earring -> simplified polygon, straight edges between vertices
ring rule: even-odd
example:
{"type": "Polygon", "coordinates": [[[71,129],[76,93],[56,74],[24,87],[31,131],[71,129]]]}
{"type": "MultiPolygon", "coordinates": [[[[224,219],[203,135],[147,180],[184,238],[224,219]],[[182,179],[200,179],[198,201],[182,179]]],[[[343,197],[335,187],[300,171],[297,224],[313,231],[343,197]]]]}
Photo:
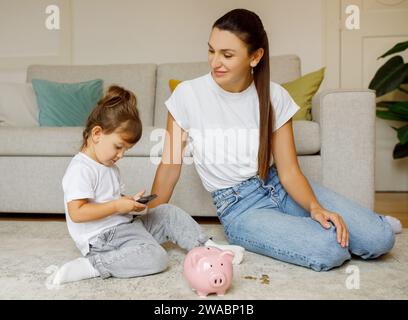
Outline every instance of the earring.
{"type": "Polygon", "coordinates": [[[250,63],[251,69],[251,74],[255,73],[254,72],[254,68],[257,66],[253,63],[250,63]]]}

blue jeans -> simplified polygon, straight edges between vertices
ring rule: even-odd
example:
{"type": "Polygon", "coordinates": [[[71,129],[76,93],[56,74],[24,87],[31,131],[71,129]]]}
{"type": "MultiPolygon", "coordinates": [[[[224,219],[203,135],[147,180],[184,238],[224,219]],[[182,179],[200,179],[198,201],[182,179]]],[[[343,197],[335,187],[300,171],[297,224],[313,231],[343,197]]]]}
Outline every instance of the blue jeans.
{"type": "Polygon", "coordinates": [[[293,200],[280,183],[276,167],[272,166],[269,171],[265,184],[257,175],[232,187],[218,190],[211,193],[218,216],[223,226],[227,238],[230,243],[242,246],[249,251],[257,253],[290,263],[310,268],[316,271],[326,271],[341,265],[351,258],[351,254],[359,256],[364,259],[370,259],[375,258],[390,251],[395,242],[395,236],[391,227],[384,217],[317,183],[313,179],[307,178],[310,185],[318,201],[323,208],[341,215],[350,234],[349,247],[342,248],[337,241],[335,228],[333,224],[327,230],[309,216],[311,214],[293,200]]]}

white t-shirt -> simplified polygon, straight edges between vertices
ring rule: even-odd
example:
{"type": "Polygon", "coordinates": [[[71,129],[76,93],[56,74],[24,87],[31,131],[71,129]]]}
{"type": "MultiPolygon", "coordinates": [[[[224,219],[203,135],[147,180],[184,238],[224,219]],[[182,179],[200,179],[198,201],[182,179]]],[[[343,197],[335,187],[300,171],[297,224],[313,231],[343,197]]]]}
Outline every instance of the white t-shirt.
{"type": "MultiPolygon", "coordinates": [[[[195,166],[205,188],[210,192],[220,189],[231,187],[256,175],[258,170],[257,158],[259,145],[259,100],[254,82],[244,91],[237,93],[232,93],[225,90],[217,84],[210,73],[201,77],[180,83],[165,104],[179,126],[188,133],[189,139],[187,146],[192,152],[195,166]]],[[[273,132],[277,130],[289,120],[300,108],[294,101],[286,90],[279,84],[271,82],[270,87],[271,100],[274,110],[275,119],[273,132]]]]}
{"type": "Polygon", "coordinates": [[[67,203],[73,200],[84,199],[88,199],[89,203],[103,203],[114,200],[119,199],[124,191],[124,186],[121,182],[119,168],[115,165],[108,167],[99,163],[80,151],[79,153],[74,156],[66,170],[62,182],[64,197],[65,212],[68,229],[71,236],[75,242],[78,248],[84,256],[89,252],[89,240],[104,230],[132,220],[132,215],[128,214],[124,215],[115,214],[98,220],[93,221],[76,223],[71,220],[67,207],[67,203]]]}

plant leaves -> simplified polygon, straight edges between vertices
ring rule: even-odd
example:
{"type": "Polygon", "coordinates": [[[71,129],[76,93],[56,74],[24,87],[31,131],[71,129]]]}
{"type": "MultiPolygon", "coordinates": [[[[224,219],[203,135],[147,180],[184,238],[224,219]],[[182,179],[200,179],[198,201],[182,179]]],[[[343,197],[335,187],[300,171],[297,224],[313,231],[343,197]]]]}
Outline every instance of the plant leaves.
{"type": "Polygon", "coordinates": [[[398,137],[400,141],[401,144],[403,145],[407,144],[408,140],[408,124],[402,127],[398,128],[397,133],[398,131],[398,137]]]}
{"type": "Polygon", "coordinates": [[[376,95],[377,97],[381,96],[398,88],[404,81],[408,74],[408,64],[404,64],[404,62],[401,56],[395,56],[387,61],[376,73],[369,85],[369,89],[376,90],[376,95]]]}
{"type": "Polygon", "coordinates": [[[378,111],[377,109],[376,113],[377,117],[381,118],[382,119],[389,120],[404,121],[408,121],[408,117],[403,116],[399,114],[396,114],[392,112],[388,111],[378,111]]]}
{"type": "Polygon", "coordinates": [[[401,42],[397,44],[392,48],[384,54],[381,56],[377,58],[377,60],[381,58],[383,58],[389,55],[396,53],[401,52],[408,48],[408,41],[404,42],[401,42]]]}
{"type": "Polygon", "coordinates": [[[403,87],[402,85],[404,84],[401,84],[398,89],[399,90],[404,93],[407,94],[408,94],[408,89],[403,87]]]}
{"type": "Polygon", "coordinates": [[[391,112],[405,116],[407,116],[408,118],[408,101],[401,101],[394,104],[390,105],[389,109],[391,112]]]}
{"type": "Polygon", "coordinates": [[[397,103],[399,101],[382,101],[377,103],[377,108],[385,108],[389,109],[390,105],[391,107],[392,105],[397,103]]]}
{"type": "Polygon", "coordinates": [[[400,159],[408,156],[408,144],[403,145],[399,143],[394,147],[393,154],[393,158],[396,159],[400,159]]]}

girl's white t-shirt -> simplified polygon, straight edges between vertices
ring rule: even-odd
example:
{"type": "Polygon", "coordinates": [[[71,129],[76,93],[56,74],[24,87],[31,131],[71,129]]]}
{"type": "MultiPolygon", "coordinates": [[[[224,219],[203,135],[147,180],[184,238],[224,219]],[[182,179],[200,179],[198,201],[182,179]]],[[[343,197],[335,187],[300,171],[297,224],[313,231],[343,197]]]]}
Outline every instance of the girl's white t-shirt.
{"type": "Polygon", "coordinates": [[[67,207],[67,203],[73,200],[88,199],[89,203],[103,203],[119,199],[124,191],[124,185],[121,181],[119,168],[115,165],[108,167],[99,163],[80,151],[72,159],[66,170],[62,181],[62,185],[64,193],[64,202],[66,219],[69,232],[76,245],[84,256],[89,252],[89,240],[100,233],[104,230],[120,224],[130,222],[133,218],[131,214],[116,214],[94,221],[74,223],[71,219],[67,207]]]}
{"type": "MultiPolygon", "coordinates": [[[[257,160],[259,144],[259,101],[257,91],[254,82],[244,91],[237,93],[232,93],[225,90],[217,84],[210,73],[201,77],[191,80],[181,82],[176,88],[165,104],[179,126],[188,133],[188,142],[186,148],[192,152],[194,164],[205,188],[210,192],[221,189],[231,187],[256,175],[258,170],[257,160]]],[[[270,82],[270,93],[275,119],[273,132],[285,124],[300,108],[285,89],[280,85],[274,82],[270,82]]],[[[274,164],[272,159],[270,165],[274,164]]]]}

